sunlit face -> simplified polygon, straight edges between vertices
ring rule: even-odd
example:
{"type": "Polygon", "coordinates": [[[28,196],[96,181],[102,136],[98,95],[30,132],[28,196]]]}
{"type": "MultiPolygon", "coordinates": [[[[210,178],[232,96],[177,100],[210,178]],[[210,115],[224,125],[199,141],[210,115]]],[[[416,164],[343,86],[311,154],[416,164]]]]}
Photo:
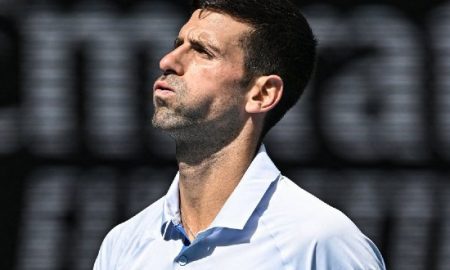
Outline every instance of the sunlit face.
{"type": "Polygon", "coordinates": [[[244,53],[240,42],[244,34],[248,33],[251,29],[248,25],[237,21],[227,15],[205,10],[201,12],[197,9],[186,24],[182,27],[176,40],[174,49],[162,58],[160,62],[160,67],[164,74],[155,82],[153,99],[155,108],[155,112],[152,120],[154,126],[170,132],[175,135],[188,131],[196,133],[204,131],[209,135],[212,131],[221,132],[235,129],[242,125],[244,109],[244,90],[241,85],[244,75],[244,53]]]}

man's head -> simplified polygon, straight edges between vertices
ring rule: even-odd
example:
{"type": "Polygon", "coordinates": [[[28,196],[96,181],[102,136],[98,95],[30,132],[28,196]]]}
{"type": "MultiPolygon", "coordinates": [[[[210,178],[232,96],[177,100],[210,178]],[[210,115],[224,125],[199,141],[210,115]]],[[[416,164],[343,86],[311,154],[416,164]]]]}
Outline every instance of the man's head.
{"type": "Polygon", "coordinates": [[[180,142],[192,142],[196,140],[204,144],[211,140],[211,144],[223,141],[223,143],[232,141],[239,133],[245,122],[245,92],[242,83],[244,76],[244,51],[240,45],[241,37],[251,29],[247,24],[237,21],[228,15],[206,10],[195,10],[190,19],[181,29],[172,50],[160,60],[160,69],[165,73],[155,82],[154,91],[155,112],[153,118],[153,125],[166,131],[180,142]]]}
{"type": "Polygon", "coordinates": [[[245,22],[254,29],[243,38],[242,44],[245,55],[244,63],[245,67],[245,83],[249,83],[257,76],[273,74],[279,75],[283,81],[283,96],[277,105],[267,113],[262,132],[262,137],[270,130],[299,99],[311,76],[314,67],[316,54],[316,41],[308,23],[296,6],[287,0],[196,0],[193,5],[195,9],[204,9],[227,14],[239,21],[245,22]]]}
{"type": "Polygon", "coordinates": [[[181,29],[173,50],[161,60],[160,67],[165,74],[155,83],[154,93],[155,112],[152,124],[169,132],[176,137],[190,136],[191,138],[208,136],[217,140],[231,140],[247,122],[248,116],[252,114],[259,124],[262,137],[284,114],[299,98],[312,72],[315,55],[315,41],[306,21],[296,8],[286,0],[259,1],[219,0],[198,1],[194,4],[195,10],[190,19],[181,29]]]}

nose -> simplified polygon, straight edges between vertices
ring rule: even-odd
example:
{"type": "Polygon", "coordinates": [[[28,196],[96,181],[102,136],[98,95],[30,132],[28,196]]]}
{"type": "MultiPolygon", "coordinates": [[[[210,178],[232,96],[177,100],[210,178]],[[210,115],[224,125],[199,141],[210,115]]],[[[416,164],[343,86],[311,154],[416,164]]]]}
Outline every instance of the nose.
{"type": "Polygon", "coordinates": [[[160,68],[164,73],[165,74],[171,74],[182,75],[184,71],[181,56],[181,51],[180,47],[178,47],[168,53],[161,59],[159,64],[160,68]]]}

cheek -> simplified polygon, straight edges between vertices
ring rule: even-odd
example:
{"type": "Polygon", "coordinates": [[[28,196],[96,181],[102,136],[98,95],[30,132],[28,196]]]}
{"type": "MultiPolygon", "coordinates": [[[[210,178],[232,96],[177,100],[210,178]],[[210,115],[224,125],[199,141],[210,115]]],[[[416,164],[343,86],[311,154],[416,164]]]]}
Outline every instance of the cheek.
{"type": "Polygon", "coordinates": [[[208,100],[214,103],[218,102],[219,103],[230,102],[231,100],[235,102],[242,96],[243,99],[243,89],[241,89],[241,81],[243,77],[243,72],[240,68],[235,68],[230,65],[224,65],[219,63],[208,65],[202,65],[195,63],[190,67],[189,72],[186,73],[184,78],[188,90],[186,99],[190,100],[195,103],[208,100]]]}
{"type": "Polygon", "coordinates": [[[194,68],[190,70],[190,72],[185,74],[184,78],[187,88],[187,97],[184,98],[193,99],[208,99],[216,93],[222,88],[222,79],[219,74],[212,69],[202,68],[194,68]]]}
{"type": "Polygon", "coordinates": [[[239,82],[243,79],[243,72],[237,69],[227,68],[214,68],[206,68],[198,69],[193,79],[193,83],[199,85],[205,90],[219,90],[221,89],[229,91],[232,90],[240,90],[238,89],[234,89],[240,86],[239,82]]]}

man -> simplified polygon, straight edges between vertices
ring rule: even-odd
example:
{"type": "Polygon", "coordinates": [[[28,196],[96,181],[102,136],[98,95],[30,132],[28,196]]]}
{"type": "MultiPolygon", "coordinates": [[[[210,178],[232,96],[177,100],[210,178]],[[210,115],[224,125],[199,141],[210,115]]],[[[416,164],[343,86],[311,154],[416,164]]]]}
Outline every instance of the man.
{"type": "Polygon", "coordinates": [[[315,55],[315,41],[309,25],[294,5],[285,0],[212,0],[197,2],[190,20],[181,28],[172,51],[162,58],[159,65],[164,74],[155,82],[153,125],[169,134],[176,141],[176,155],[179,171],[166,195],[129,220],[115,227],[105,238],[93,269],[173,269],[177,268],[204,269],[385,269],[383,259],[374,244],[362,234],[346,216],[303,190],[281,175],[266,153],[261,141],[267,132],[299,98],[312,72],[315,55]]]}

